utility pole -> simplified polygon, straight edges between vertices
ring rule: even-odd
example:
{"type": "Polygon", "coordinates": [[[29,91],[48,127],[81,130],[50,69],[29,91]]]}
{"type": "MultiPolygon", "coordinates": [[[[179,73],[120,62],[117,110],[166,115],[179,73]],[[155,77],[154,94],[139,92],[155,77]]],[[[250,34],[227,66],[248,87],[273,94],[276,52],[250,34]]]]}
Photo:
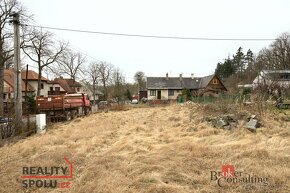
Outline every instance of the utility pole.
{"type": "Polygon", "coordinates": [[[12,24],[13,22],[14,30],[14,68],[15,78],[14,91],[15,111],[15,127],[16,131],[20,129],[22,121],[22,95],[21,80],[22,82],[21,75],[20,55],[20,37],[19,24],[20,26],[19,18],[19,14],[17,13],[12,13],[10,16],[14,18],[11,21],[12,24]]]}

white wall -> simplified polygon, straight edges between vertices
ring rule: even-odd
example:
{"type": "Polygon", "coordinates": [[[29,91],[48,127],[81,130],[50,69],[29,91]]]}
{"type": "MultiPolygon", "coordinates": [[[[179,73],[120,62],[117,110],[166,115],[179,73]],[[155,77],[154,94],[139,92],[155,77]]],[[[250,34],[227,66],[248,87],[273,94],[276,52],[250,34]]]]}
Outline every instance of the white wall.
{"type": "Polygon", "coordinates": [[[48,84],[47,83],[48,91],[50,91],[50,87],[53,87],[53,91],[55,91],[57,86],[58,87],[60,88],[60,91],[66,91],[57,83],[50,84],[52,83],[48,84]]]}
{"type": "MultiPolygon", "coordinates": [[[[42,90],[41,88],[40,95],[47,96],[48,96],[48,91],[50,91],[50,87],[53,87],[53,90],[54,92],[56,87],[60,87],[60,91],[64,91],[64,89],[57,83],[52,83],[54,84],[50,83],[48,85],[48,83],[44,81],[40,82],[43,84],[43,88],[42,90]]],[[[37,92],[38,84],[37,80],[32,80],[34,81],[28,81],[28,82],[35,90],[35,95],[37,92]]]]}
{"type": "MultiPolygon", "coordinates": [[[[174,95],[172,96],[168,96],[168,90],[161,90],[161,100],[168,100],[168,99],[173,100],[177,99],[177,97],[180,93],[181,95],[181,90],[174,90],[174,95]]],[[[150,90],[149,88],[147,92],[148,100],[157,100],[157,94],[158,90],[154,90],[156,91],[156,96],[150,96],[150,90]]]]}
{"type": "Polygon", "coordinates": [[[176,99],[177,99],[178,95],[182,93],[182,90],[174,90],[174,95],[172,96],[168,96],[168,99],[173,99],[171,100],[176,99]]]}

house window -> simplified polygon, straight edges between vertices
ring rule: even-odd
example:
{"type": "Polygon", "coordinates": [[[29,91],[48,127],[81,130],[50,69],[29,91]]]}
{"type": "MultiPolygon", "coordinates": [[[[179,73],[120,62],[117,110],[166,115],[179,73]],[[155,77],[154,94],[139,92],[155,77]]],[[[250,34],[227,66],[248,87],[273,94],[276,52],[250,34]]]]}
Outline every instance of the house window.
{"type": "Polygon", "coordinates": [[[60,87],[55,87],[55,91],[60,91],[60,87]]]}
{"type": "Polygon", "coordinates": [[[77,91],[78,92],[80,92],[80,88],[78,86],[77,91]]]}
{"type": "Polygon", "coordinates": [[[53,87],[50,87],[50,91],[53,91],[53,87]]]}
{"type": "Polygon", "coordinates": [[[44,89],[44,85],[45,84],[41,83],[41,89],[44,89]]]}
{"type": "Polygon", "coordinates": [[[174,96],[174,90],[168,90],[168,96],[174,96]]]}
{"type": "Polygon", "coordinates": [[[150,90],[150,96],[156,96],[156,90],[150,90]]]}
{"type": "Polygon", "coordinates": [[[214,84],[218,84],[218,80],[217,79],[213,79],[212,83],[214,84]]]}
{"type": "Polygon", "coordinates": [[[281,76],[280,74],[280,79],[285,80],[289,80],[290,79],[290,75],[286,74],[282,74],[281,76]]]}

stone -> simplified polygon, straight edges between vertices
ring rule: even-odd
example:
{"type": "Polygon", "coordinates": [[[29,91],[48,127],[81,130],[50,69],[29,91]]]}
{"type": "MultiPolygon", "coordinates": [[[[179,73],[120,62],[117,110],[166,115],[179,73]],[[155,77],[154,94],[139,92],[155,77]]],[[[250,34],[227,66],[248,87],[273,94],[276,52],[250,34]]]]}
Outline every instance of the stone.
{"type": "Polygon", "coordinates": [[[256,118],[256,115],[250,115],[252,116],[249,118],[254,119],[256,118]]]}
{"type": "Polygon", "coordinates": [[[216,125],[216,127],[220,128],[224,128],[223,127],[228,125],[224,120],[220,118],[217,122],[216,125]]]}
{"type": "Polygon", "coordinates": [[[246,123],[246,128],[253,132],[255,132],[258,126],[258,120],[254,119],[251,119],[250,121],[246,123]]]}
{"type": "Polygon", "coordinates": [[[231,127],[232,128],[236,128],[238,126],[238,122],[231,122],[229,123],[231,127]]]}
{"type": "Polygon", "coordinates": [[[225,126],[224,125],[224,130],[232,130],[233,128],[229,125],[225,126]]]}

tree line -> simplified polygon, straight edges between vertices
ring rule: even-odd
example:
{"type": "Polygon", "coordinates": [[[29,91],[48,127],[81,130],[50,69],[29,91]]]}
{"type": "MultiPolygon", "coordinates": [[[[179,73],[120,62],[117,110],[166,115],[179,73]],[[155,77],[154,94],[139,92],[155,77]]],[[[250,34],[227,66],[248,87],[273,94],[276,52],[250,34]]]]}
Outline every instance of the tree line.
{"type": "Polygon", "coordinates": [[[226,57],[223,62],[219,62],[216,67],[215,72],[224,82],[228,88],[234,91],[238,84],[251,84],[252,82],[257,76],[261,70],[290,70],[290,33],[282,33],[282,34],[267,47],[266,47],[261,50],[255,55],[250,49],[244,52],[242,47],[239,47],[237,51],[234,55],[226,57]]]}

